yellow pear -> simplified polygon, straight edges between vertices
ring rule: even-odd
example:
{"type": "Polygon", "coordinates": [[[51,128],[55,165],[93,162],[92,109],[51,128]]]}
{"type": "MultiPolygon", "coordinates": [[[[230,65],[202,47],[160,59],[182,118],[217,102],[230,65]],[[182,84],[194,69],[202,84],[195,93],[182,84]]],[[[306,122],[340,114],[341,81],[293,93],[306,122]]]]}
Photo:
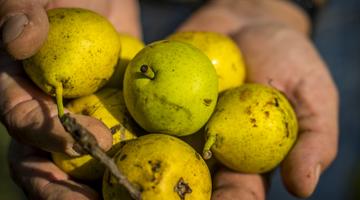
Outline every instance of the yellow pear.
{"type": "Polygon", "coordinates": [[[117,32],[110,22],[104,17],[94,12],[88,10],[77,8],[57,8],[48,11],[48,17],[50,26],[47,39],[39,51],[33,56],[23,61],[25,71],[37,86],[50,95],[56,96],[59,110],[59,116],[62,116],[63,112],[62,98],[74,98],[91,94],[106,84],[113,73],[117,62],[120,49],[120,41],[117,32]]]}
{"type": "MultiPolygon", "coordinates": [[[[124,102],[122,92],[117,89],[105,88],[94,94],[79,98],[72,101],[67,105],[67,108],[74,113],[87,115],[99,119],[110,129],[113,134],[113,147],[108,152],[108,156],[113,156],[117,149],[116,145],[122,141],[135,138],[136,126],[128,114],[124,102]]],[[[76,178],[84,180],[92,180],[101,178],[104,172],[104,167],[95,159],[89,155],[85,155],[73,158],[61,153],[53,153],[53,160],[57,166],[67,173],[76,178]]]]}
{"type": "Polygon", "coordinates": [[[128,64],[139,51],[145,47],[145,45],[142,41],[135,37],[131,35],[123,33],[119,33],[119,37],[121,42],[121,51],[119,56],[119,60],[116,68],[115,71],[106,86],[108,87],[112,87],[122,89],[123,85],[123,80],[125,71],[128,64]]]}
{"type": "Polygon", "coordinates": [[[179,32],[175,33],[169,37],[169,39],[181,41],[186,42],[193,45],[201,50],[208,56],[215,68],[219,79],[219,92],[235,87],[239,86],[244,83],[245,77],[245,66],[241,51],[233,40],[229,37],[225,35],[218,33],[212,32],[190,31],[185,32],[179,32]]]}
{"type": "Polygon", "coordinates": [[[267,172],[273,169],[283,160],[294,144],[297,138],[298,126],[296,115],[291,105],[283,94],[274,88],[258,84],[245,84],[239,87],[225,91],[220,97],[215,111],[211,118],[206,125],[206,136],[207,140],[204,149],[204,157],[209,158],[212,152],[217,160],[231,169],[245,173],[262,173],[267,172]]]}
{"type": "MultiPolygon", "coordinates": [[[[118,167],[133,185],[141,191],[142,200],[177,200],[181,199],[192,200],[210,200],[212,187],[210,173],[204,161],[198,153],[190,146],[178,138],[169,135],[161,134],[149,134],[133,140],[125,141],[119,151],[115,156],[115,161],[118,167]]],[[[131,200],[131,198],[125,189],[117,183],[116,179],[106,170],[103,181],[103,194],[104,200],[112,200],[116,199],[127,200],[131,200]]]]}

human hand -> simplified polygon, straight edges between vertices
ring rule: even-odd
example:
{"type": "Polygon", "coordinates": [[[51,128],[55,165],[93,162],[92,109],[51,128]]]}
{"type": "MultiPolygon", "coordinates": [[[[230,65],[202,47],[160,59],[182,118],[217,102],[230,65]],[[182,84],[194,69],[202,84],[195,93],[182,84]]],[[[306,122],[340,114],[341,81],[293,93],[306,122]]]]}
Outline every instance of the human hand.
{"type": "MultiPolygon", "coordinates": [[[[281,173],[283,182],[290,193],[298,197],[304,198],[310,196],[316,188],[320,175],[330,164],[334,159],[337,153],[338,137],[338,96],[336,88],[324,63],[311,43],[304,34],[308,29],[305,22],[301,22],[301,16],[296,8],[289,4],[279,1],[248,1],[236,2],[230,1],[214,1],[199,11],[182,26],[179,30],[198,30],[220,32],[232,35],[242,51],[247,67],[247,81],[269,84],[285,93],[294,107],[297,114],[300,129],[298,139],[295,145],[281,164],[281,173]],[[280,16],[287,12],[289,15],[280,16]]],[[[214,191],[212,199],[216,200],[239,199],[265,199],[268,182],[264,176],[256,174],[242,174],[223,168],[214,177],[214,191]]]]}
{"type": "MultiPolygon", "coordinates": [[[[24,73],[21,64],[12,59],[9,55],[18,59],[24,59],[34,54],[41,46],[47,35],[48,23],[45,9],[57,7],[79,7],[91,9],[107,16],[116,27],[118,31],[125,32],[140,37],[140,30],[137,15],[136,1],[128,0],[118,1],[80,0],[76,1],[64,0],[0,0],[0,26],[3,32],[3,42],[0,52],[0,120],[6,127],[10,135],[18,141],[31,146],[22,148],[18,146],[10,150],[19,149],[22,153],[14,157],[18,167],[13,167],[14,177],[24,176],[27,181],[18,181],[21,187],[26,187],[30,197],[44,192],[55,191],[57,187],[61,191],[70,189],[78,183],[70,181],[68,177],[46,159],[42,157],[36,157],[39,149],[52,152],[61,152],[73,156],[79,155],[74,140],[63,128],[57,116],[57,108],[52,98],[41,91],[30,81],[24,73]],[[30,173],[25,176],[21,171],[24,165],[31,165],[38,173],[30,173]],[[55,184],[50,183],[58,178],[67,184],[55,184]],[[22,156],[22,154],[26,155],[31,154],[30,158],[22,156]],[[43,187],[45,182],[49,182],[48,186],[43,187]],[[26,152],[37,152],[34,155],[26,152]],[[40,148],[35,151],[32,147],[40,148]]],[[[112,144],[112,136],[109,130],[98,120],[80,115],[72,115],[93,134],[103,149],[108,150],[112,144]]],[[[84,194],[90,190],[84,189],[84,194]]]]}
{"type": "Polygon", "coordinates": [[[28,199],[47,199],[66,200],[70,199],[83,200],[92,200],[99,199],[99,194],[93,189],[86,185],[78,183],[70,179],[69,175],[61,170],[52,162],[50,154],[33,147],[19,143],[12,139],[8,152],[8,157],[10,173],[12,178],[23,190],[28,199]]]}
{"type": "Polygon", "coordinates": [[[127,33],[136,36],[140,38],[141,32],[138,16],[136,1],[128,0],[119,1],[115,0],[102,1],[96,0],[78,0],[74,1],[70,0],[0,0],[0,27],[3,28],[2,33],[2,40],[8,52],[16,59],[23,59],[32,56],[40,48],[47,36],[49,24],[45,10],[57,7],[77,7],[89,9],[99,13],[107,17],[119,32],[127,33]]]}

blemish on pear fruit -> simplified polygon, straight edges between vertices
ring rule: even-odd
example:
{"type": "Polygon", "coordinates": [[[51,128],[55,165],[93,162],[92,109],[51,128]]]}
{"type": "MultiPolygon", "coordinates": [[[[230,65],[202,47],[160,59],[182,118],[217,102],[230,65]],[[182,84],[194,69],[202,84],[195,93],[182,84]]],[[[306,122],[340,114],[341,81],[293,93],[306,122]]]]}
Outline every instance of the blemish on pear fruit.
{"type": "Polygon", "coordinates": [[[111,133],[114,134],[119,131],[120,131],[121,135],[122,134],[124,133],[126,129],[123,125],[119,124],[115,125],[114,126],[110,128],[111,133]]]}
{"type": "Polygon", "coordinates": [[[185,195],[192,192],[192,190],[189,185],[185,182],[183,178],[181,177],[177,183],[174,188],[174,190],[179,196],[181,200],[185,200],[185,195]]]}
{"type": "Polygon", "coordinates": [[[245,101],[248,97],[252,95],[252,91],[250,90],[245,89],[245,90],[242,91],[239,95],[239,100],[241,101],[245,101]]]}
{"type": "MultiPolygon", "coordinates": [[[[191,112],[190,111],[190,110],[185,107],[171,102],[164,96],[160,96],[160,97],[156,94],[154,94],[154,98],[158,100],[159,100],[160,103],[164,105],[168,105],[168,106],[176,111],[184,111],[182,112],[186,113],[188,119],[191,120],[192,116],[191,112]]],[[[165,118],[165,117],[166,116],[162,117],[165,118]]]]}
{"type": "Polygon", "coordinates": [[[149,160],[148,162],[151,166],[152,173],[153,171],[154,173],[159,171],[161,166],[161,161],[159,160],[154,160],[156,161],[149,160]]]}
{"type": "Polygon", "coordinates": [[[212,101],[211,99],[204,99],[204,104],[207,106],[211,106],[209,105],[213,102],[212,101]]]}
{"type": "Polygon", "coordinates": [[[278,107],[279,107],[279,102],[277,98],[275,98],[275,106],[278,107]]]}
{"type": "Polygon", "coordinates": [[[139,164],[138,165],[137,163],[132,166],[142,169],[143,167],[139,164]]]}
{"type": "Polygon", "coordinates": [[[245,109],[246,114],[251,115],[252,114],[251,107],[252,106],[250,106],[246,107],[246,111],[245,109]]]}
{"type": "Polygon", "coordinates": [[[290,135],[289,127],[287,126],[289,126],[288,122],[285,122],[286,134],[287,139],[290,135]]]}
{"type": "Polygon", "coordinates": [[[125,155],[121,155],[119,160],[122,161],[126,159],[127,155],[128,154],[123,154],[125,155]]]}
{"type": "Polygon", "coordinates": [[[253,125],[253,127],[257,127],[256,120],[255,118],[250,118],[250,120],[253,125]]]}
{"type": "Polygon", "coordinates": [[[269,111],[265,111],[264,113],[266,118],[269,118],[270,114],[270,112],[269,111]]]}

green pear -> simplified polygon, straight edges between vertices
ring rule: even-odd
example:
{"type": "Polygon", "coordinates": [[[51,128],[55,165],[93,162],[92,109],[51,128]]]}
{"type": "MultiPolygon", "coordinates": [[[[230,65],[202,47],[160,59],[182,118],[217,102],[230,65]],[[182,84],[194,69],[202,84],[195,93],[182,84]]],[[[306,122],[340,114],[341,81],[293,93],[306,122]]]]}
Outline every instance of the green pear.
{"type": "Polygon", "coordinates": [[[198,49],[189,44],[177,41],[171,41],[166,40],[153,43],[147,46],[136,55],[129,64],[126,70],[124,80],[124,96],[126,105],[130,113],[137,122],[141,126],[148,132],[153,132],[164,133],[179,136],[188,135],[196,132],[206,123],[214,110],[217,101],[218,89],[218,80],[215,69],[208,57],[198,49]]]}

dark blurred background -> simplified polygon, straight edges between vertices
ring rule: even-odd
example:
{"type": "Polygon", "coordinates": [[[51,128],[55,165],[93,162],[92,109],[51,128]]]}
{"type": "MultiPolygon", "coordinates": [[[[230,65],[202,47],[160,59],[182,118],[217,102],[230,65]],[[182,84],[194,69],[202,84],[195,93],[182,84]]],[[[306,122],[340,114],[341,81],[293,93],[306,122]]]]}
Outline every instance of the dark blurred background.
{"type": "Polygon", "coordinates": [[[12,181],[10,177],[8,168],[7,159],[7,149],[10,139],[10,138],[7,133],[6,130],[0,122],[0,175],[0,200],[18,200],[25,199],[25,198],[22,192],[12,181]]]}
{"type": "MultiPolygon", "coordinates": [[[[340,113],[340,141],[339,152],[336,160],[326,172],[321,177],[318,188],[310,199],[315,200],[360,200],[360,105],[360,0],[330,0],[327,6],[320,11],[314,21],[314,30],[313,39],[321,55],[327,63],[332,74],[338,86],[341,98],[340,113]]],[[[174,3],[166,3],[158,1],[142,1],[141,5],[144,35],[144,39],[146,43],[156,40],[162,39],[172,32],[186,17],[199,7],[200,3],[188,3],[184,4],[174,3]]],[[[6,162],[6,154],[9,138],[4,128],[0,124],[0,200],[24,199],[22,192],[18,189],[10,179],[8,172],[8,166],[6,162]]],[[[278,200],[279,199],[296,199],[288,194],[282,185],[280,176],[277,171],[273,178],[271,188],[268,195],[268,199],[278,200]]]]}

